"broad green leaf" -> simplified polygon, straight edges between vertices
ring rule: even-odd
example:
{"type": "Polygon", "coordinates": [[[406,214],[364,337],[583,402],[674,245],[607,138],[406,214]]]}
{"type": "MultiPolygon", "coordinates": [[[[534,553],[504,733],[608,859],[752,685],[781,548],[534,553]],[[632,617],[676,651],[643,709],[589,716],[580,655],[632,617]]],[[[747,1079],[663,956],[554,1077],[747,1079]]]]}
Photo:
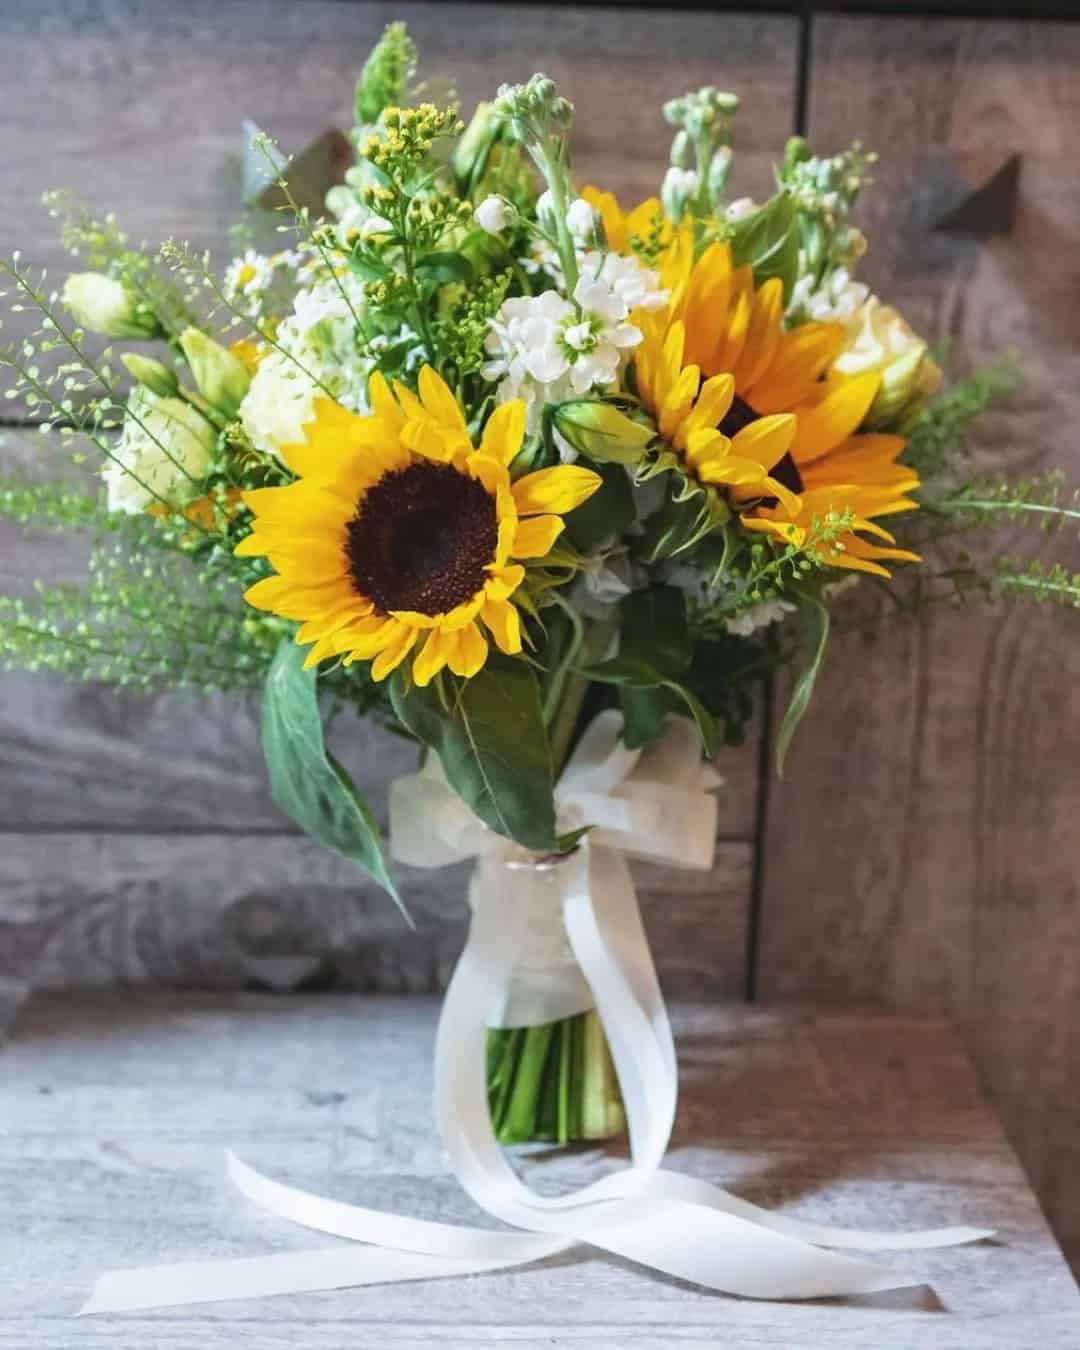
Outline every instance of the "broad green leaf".
{"type": "Polygon", "coordinates": [[[661,685],[650,688],[634,688],[624,685],[618,689],[619,704],[624,718],[623,740],[629,749],[642,748],[657,739],[662,733],[666,717],[670,714],[679,714],[684,708],[678,695],[669,687],[661,685]]]}
{"type": "Polygon", "coordinates": [[[557,847],[551,754],[543,719],[536,676],[524,661],[489,659],[487,666],[469,680],[445,682],[448,695],[445,707],[436,684],[420,689],[399,672],[390,689],[395,710],[405,727],[438,754],[450,785],[490,828],[529,849],[549,851],[557,847]]]}
{"type": "Polygon", "coordinates": [[[416,261],[416,271],[426,279],[441,283],[452,282],[470,282],[474,274],[473,264],[463,254],[454,252],[437,252],[422,257],[416,261]]]}
{"type": "Polygon", "coordinates": [[[676,679],[666,677],[641,658],[621,656],[584,669],[582,673],[590,679],[632,690],[669,690],[678,695],[689,711],[697,726],[705,753],[710,759],[715,755],[717,747],[716,721],[694,693],[676,679]]]}
{"type": "Polygon", "coordinates": [[[830,628],[829,610],[818,597],[800,593],[798,600],[809,652],[809,659],[795,684],[777,739],[777,774],[782,777],[787,752],[796,731],[807,709],[823,664],[830,628]]]}
{"type": "Polygon", "coordinates": [[[367,870],[405,912],[383,852],[377,822],[343,767],[326,750],[316,691],[317,670],[303,670],[304,650],[288,638],[280,644],[267,675],[262,708],[262,740],[274,802],[312,838],[367,870]]]}
{"type": "Polygon", "coordinates": [[[735,222],[732,243],[733,260],[737,266],[751,265],[756,286],[773,277],[779,277],[783,285],[785,299],[789,297],[797,278],[799,245],[798,212],[793,196],[782,190],[755,211],[735,222]]]}
{"type": "Polygon", "coordinates": [[[693,653],[693,640],[688,628],[685,596],[676,586],[658,585],[632,592],[620,601],[620,651],[622,655],[646,661],[663,676],[678,678],[688,669],[693,653]]]}

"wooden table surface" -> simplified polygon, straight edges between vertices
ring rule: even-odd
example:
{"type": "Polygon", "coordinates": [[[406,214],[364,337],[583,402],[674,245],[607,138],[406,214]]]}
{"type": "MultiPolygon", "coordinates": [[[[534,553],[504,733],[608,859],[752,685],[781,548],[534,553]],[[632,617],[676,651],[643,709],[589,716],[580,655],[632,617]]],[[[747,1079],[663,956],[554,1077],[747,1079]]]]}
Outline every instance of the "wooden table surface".
{"type": "MultiPolygon", "coordinates": [[[[41,995],[26,1005],[0,1057],[0,1348],[13,1350],[219,1350],[224,1346],[279,1350],[401,1350],[569,1347],[771,1347],[948,1350],[1080,1346],[1080,1299],[1068,1269],[951,1029],[938,1020],[800,1007],[683,1007],[676,1010],[683,1097],[670,1162],[764,1204],[827,1223],[900,1228],[960,1223],[997,1228],[999,1239],[953,1250],[878,1255],[926,1278],[926,1286],[860,1299],[772,1305],[718,1296],[586,1249],[509,1273],[75,1320],[73,1315],[102,1269],[125,1265],[317,1248],[334,1242],[261,1213],[222,1185],[221,1160],[227,1144],[258,1168],[333,1197],[447,1221],[484,1221],[444,1171],[428,1103],[435,1003],[422,998],[160,994],[41,995]]],[[[625,1156],[617,1145],[527,1157],[521,1167],[544,1184],[583,1183],[625,1156]]]]}

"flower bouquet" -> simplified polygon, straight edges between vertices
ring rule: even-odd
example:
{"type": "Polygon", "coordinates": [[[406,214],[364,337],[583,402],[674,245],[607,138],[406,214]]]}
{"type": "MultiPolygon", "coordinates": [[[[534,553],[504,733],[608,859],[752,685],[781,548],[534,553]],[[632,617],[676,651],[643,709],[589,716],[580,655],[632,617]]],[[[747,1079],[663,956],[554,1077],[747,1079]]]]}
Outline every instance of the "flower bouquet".
{"type": "Polygon", "coordinates": [[[403,908],[373,813],[323,741],[326,709],[344,704],[416,741],[422,767],[391,790],[391,853],[428,867],[474,856],[474,941],[500,950],[500,979],[472,961],[487,1032],[486,1063],[461,1075],[483,1073],[498,1140],[599,1138],[623,1128],[623,1094],[651,1097],[634,1077],[642,1041],[596,1013],[597,985],[637,963],[635,1007],[659,1007],[624,857],[636,854],[707,868],[715,829],[708,764],[721,740],[736,744],[771,673],[789,661],[800,669],[776,740],[780,763],[811,698],[832,628],[898,622],[936,601],[1023,596],[1080,604],[1080,578],[1036,564],[977,564],[953,542],[999,519],[1051,525],[1078,517],[1053,478],[1014,485],[971,475],[963,454],[968,423],[1012,378],[1004,368],[975,375],[946,392],[926,342],[856,277],[867,242],[849,218],[875,158],[858,146],[822,159],[799,137],[786,144],[768,201],[729,197],[738,98],[707,87],[663,106],[674,140],[659,196],[626,209],[609,190],[574,184],[570,155],[571,105],[543,75],[500,91],[470,117],[414,96],[416,54],[402,26],[391,25],[365,66],[356,90],[355,162],[318,217],[294,199],[287,162],[264,137],[257,142],[288,211],[288,248],[271,255],[247,248],[220,274],[176,240],[151,255],[59,194],[49,200],[84,267],[56,293],[15,259],[4,266],[12,308],[40,311],[39,330],[0,353],[20,396],[58,437],[92,447],[101,491],[0,480],[0,511],[41,528],[91,528],[99,537],[86,589],[40,587],[33,600],[4,599],[0,651],[9,663],[134,686],[264,687],[263,740],[275,801],[310,835],[361,865],[403,908]]]}

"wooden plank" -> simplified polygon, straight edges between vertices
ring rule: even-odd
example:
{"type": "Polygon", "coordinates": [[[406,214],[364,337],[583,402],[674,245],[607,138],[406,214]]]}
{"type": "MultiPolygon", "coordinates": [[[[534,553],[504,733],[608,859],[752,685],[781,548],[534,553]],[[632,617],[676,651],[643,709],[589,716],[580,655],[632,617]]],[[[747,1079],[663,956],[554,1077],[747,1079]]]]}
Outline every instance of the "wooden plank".
{"type": "MultiPolygon", "coordinates": [[[[351,864],[297,835],[99,834],[68,832],[8,835],[0,852],[0,1003],[4,1003],[3,977],[9,978],[8,1011],[28,988],[148,984],[201,987],[346,988],[385,993],[434,991],[444,987],[465,935],[467,867],[429,870],[397,868],[402,891],[417,931],[409,930],[388,897],[351,864]]],[[[640,864],[635,873],[662,976],[671,995],[701,998],[732,998],[742,993],[751,853],[748,841],[718,844],[716,866],[705,874],[640,864]]]]}
{"type": "MultiPolygon", "coordinates": [[[[924,627],[905,627],[871,647],[837,644],[783,781],[772,789],[766,841],[760,988],[767,997],[873,998],[954,1013],[965,1029],[974,1057],[1069,1255],[1080,1262],[1080,1193],[1074,1164],[1080,1114],[1080,1051],[1070,1030],[1080,1014],[1076,924],[1080,772],[1073,731],[1080,719],[1080,645],[1071,615],[1020,610],[938,616],[924,627]]],[[[841,19],[815,18],[809,129],[813,142],[826,152],[857,134],[883,153],[867,204],[867,277],[927,335],[951,339],[963,367],[1014,346],[1025,372],[1025,386],[1009,412],[995,418],[979,449],[976,465],[1027,473],[1062,463],[1075,483],[1080,476],[1080,451],[1063,430],[1080,416],[1080,275],[1073,241],[1080,200],[1075,131],[1080,115],[1080,29],[1054,25],[841,19]],[[1014,152],[1022,154],[1016,218],[1011,236],[984,240],[931,233],[942,203],[943,165],[1014,152]]],[[[1002,554],[1020,549],[1015,535],[995,541],[1002,554]]]]}
{"type": "MultiPolygon", "coordinates": [[[[327,1350],[349,1340],[389,1347],[494,1346],[714,1347],[719,1339],[742,1346],[944,1350],[1074,1346],[1080,1336],[1080,1298],[1021,1172],[951,1031],[938,1021],[851,1012],[680,1005],[674,1012],[682,1053],[682,1102],[671,1163],[767,1205],[828,1223],[906,1227],[957,1221],[997,1226],[999,1241],[964,1248],[883,1257],[925,1278],[928,1285],[868,1299],[780,1305],[721,1298],[588,1251],[492,1276],[72,1321],[71,1316],[100,1270],[114,1265],[314,1248],[321,1239],[260,1213],[220,1190],[221,1149],[233,1145],[257,1167],[327,1195],[451,1222],[483,1222],[445,1172],[429,1109],[434,1004],[418,999],[158,995],[42,997],[27,1006],[6,1049],[0,1100],[0,1179],[10,1221],[0,1233],[0,1346],[49,1350],[257,1346],[264,1350],[296,1343],[327,1350]]],[[[545,1188],[578,1185],[602,1175],[624,1152],[619,1147],[518,1155],[524,1176],[545,1188]]]]}

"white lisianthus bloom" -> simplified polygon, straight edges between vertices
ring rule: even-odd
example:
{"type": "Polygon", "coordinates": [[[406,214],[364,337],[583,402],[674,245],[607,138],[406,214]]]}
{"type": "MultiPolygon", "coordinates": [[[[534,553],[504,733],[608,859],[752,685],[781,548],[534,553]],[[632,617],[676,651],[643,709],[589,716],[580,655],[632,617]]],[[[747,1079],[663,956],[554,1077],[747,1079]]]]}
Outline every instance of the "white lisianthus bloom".
{"type": "Polygon", "coordinates": [[[161,397],[139,384],[129,398],[123,429],[113,455],[103,470],[109,511],[138,514],[161,502],[180,508],[200,495],[200,482],[209,471],[218,434],[206,418],[182,398],[161,397]]]}
{"type": "Polygon", "coordinates": [[[868,295],[859,308],[851,314],[845,326],[844,343],[840,353],[834,362],[834,369],[849,375],[872,371],[884,372],[897,358],[908,357],[916,348],[925,353],[926,346],[895,307],[883,305],[877,296],[868,295]]]}
{"type": "Polygon", "coordinates": [[[600,218],[598,213],[590,203],[582,198],[576,198],[571,204],[567,212],[567,224],[572,234],[580,239],[587,239],[594,235],[600,218]]]}
{"type": "Polygon", "coordinates": [[[303,428],[314,417],[314,401],[318,387],[288,354],[275,351],[262,359],[239,409],[239,417],[244,430],[257,450],[276,457],[283,447],[304,440],[303,428]]]}
{"type": "Polygon", "coordinates": [[[761,601],[749,607],[733,617],[725,620],[725,629],[734,636],[750,637],[756,630],[770,626],[783,620],[787,614],[795,611],[796,607],[793,603],[779,599],[761,601]]]}
{"type": "Polygon", "coordinates": [[[161,335],[161,329],[154,316],[123,283],[102,273],[88,272],[72,274],[66,279],[61,300],[79,326],[91,332],[119,339],[147,339],[161,335]]]}
{"type": "Polygon", "coordinates": [[[475,208],[475,219],[480,228],[490,235],[498,235],[504,232],[511,224],[515,213],[513,207],[505,198],[495,195],[489,195],[475,208]]]}

